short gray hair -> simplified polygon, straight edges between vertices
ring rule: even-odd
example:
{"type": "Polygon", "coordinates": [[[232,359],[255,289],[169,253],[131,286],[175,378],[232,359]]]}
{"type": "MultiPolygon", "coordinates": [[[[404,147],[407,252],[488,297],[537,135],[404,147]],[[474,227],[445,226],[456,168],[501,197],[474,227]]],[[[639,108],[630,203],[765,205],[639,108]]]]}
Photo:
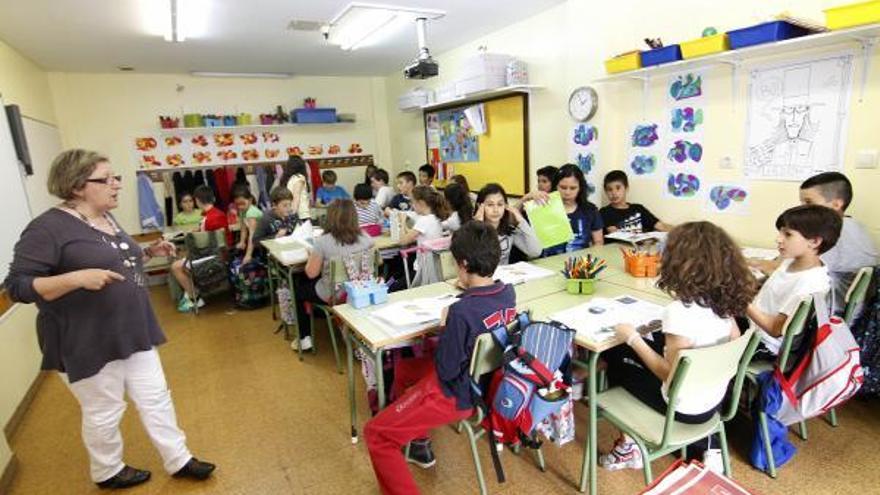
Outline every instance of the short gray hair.
{"type": "Polygon", "coordinates": [[[75,197],[74,192],[85,187],[87,181],[99,163],[110,161],[107,157],[94,151],[79,149],[71,149],[62,152],[54,159],[50,169],[47,181],[48,191],[53,195],[63,200],[69,200],[75,197]]]}

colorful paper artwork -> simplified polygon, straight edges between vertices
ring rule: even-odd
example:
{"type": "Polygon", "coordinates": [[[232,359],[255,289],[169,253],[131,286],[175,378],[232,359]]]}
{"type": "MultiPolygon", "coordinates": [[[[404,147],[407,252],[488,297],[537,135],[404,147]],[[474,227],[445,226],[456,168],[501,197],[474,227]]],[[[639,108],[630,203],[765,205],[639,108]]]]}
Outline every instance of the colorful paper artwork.
{"type": "Polygon", "coordinates": [[[646,125],[637,125],[632,133],[631,144],[634,147],[649,147],[653,145],[658,141],[659,137],[657,130],[658,126],[657,124],[650,124],[646,125]]]}
{"type": "Polygon", "coordinates": [[[457,109],[437,112],[440,142],[439,146],[442,162],[479,162],[478,136],[474,133],[463,109],[457,109]]]}
{"type": "Polygon", "coordinates": [[[680,108],[672,108],[671,113],[670,129],[674,133],[692,133],[703,124],[703,112],[702,108],[697,108],[688,106],[680,108]]]}
{"type": "Polygon", "coordinates": [[[736,214],[747,214],[749,210],[749,203],[750,197],[747,187],[741,184],[718,183],[720,184],[712,184],[708,186],[708,195],[705,207],[706,210],[713,213],[736,214]]]}
{"type": "Polygon", "coordinates": [[[638,176],[649,175],[655,172],[657,168],[657,157],[653,155],[635,154],[631,159],[629,165],[631,171],[638,176]]]}
{"type": "Polygon", "coordinates": [[[579,124],[575,126],[573,134],[573,143],[582,146],[589,146],[591,142],[598,139],[598,129],[594,126],[583,124],[579,124]]]}
{"type": "Polygon", "coordinates": [[[626,163],[631,176],[637,179],[646,179],[652,177],[659,167],[662,161],[664,152],[662,135],[659,129],[660,125],[654,122],[645,122],[632,125],[632,130],[628,137],[629,155],[626,163]]]}
{"type": "Polygon", "coordinates": [[[669,173],[667,180],[667,190],[668,194],[675,198],[687,199],[695,197],[700,189],[700,180],[695,174],[687,173],[669,173]]]}
{"type": "Polygon", "coordinates": [[[669,87],[669,95],[674,101],[679,101],[702,96],[703,92],[702,87],[702,83],[703,79],[702,74],[690,72],[674,77],[669,87]]]}
{"type": "Polygon", "coordinates": [[[683,140],[676,140],[670,148],[667,155],[669,160],[681,164],[690,161],[698,163],[702,160],[703,150],[702,146],[700,143],[683,140]]]}
{"type": "Polygon", "coordinates": [[[596,172],[598,167],[599,141],[599,132],[597,127],[593,125],[582,123],[577,123],[571,130],[568,138],[569,144],[569,161],[577,166],[584,174],[587,180],[588,186],[588,195],[595,191],[594,180],[593,176],[596,172]]]}

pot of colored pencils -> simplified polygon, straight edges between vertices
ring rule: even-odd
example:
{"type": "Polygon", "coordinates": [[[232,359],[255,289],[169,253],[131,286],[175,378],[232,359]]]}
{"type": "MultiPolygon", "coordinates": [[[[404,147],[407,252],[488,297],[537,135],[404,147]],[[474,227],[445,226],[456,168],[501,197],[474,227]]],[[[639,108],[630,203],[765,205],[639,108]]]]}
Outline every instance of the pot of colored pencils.
{"type": "Polygon", "coordinates": [[[587,256],[575,257],[569,257],[565,262],[562,272],[566,279],[566,289],[569,294],[581,294],[588,295],[594,293],[595,289],[595,281],[597,276],[606,266],[606,260],[588,254],[587,256]]]}

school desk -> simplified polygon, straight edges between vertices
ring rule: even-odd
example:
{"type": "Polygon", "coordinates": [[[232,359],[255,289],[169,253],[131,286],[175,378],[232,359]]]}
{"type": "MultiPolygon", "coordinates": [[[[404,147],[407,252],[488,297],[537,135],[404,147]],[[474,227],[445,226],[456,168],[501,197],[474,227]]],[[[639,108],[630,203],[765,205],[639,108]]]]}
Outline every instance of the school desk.
{"type": "MultiPolygon", "coordinates": [[[[589,411],[586,437],[579,483],[579,491],[585,492],[588,475],[590,484],[590,495],[597,494],[597,461],[598,457],[597,430],[597,370],[598,358],[602,352],[624,343],[621,339],[615,338],[599,342],[580,332],[575,337],[575,344],[587,352],[587,360],[573,359],[573,364],[586,369],[588,373],[587,387],[586,391],[589,411]]],[[[592,297],[602,297],[611,298],[629,294],[640,299],[662,305],[668,304],[671,300],[668,296],[664,296],[645,293],[637,293],[630,288],[610,283],[596,283],[596,291],[592,296],[574,295],[562,292],[520,305],[520,310],[530,309],[533,320],[546,320],[554,313],[584,303],[592,297]]]]}

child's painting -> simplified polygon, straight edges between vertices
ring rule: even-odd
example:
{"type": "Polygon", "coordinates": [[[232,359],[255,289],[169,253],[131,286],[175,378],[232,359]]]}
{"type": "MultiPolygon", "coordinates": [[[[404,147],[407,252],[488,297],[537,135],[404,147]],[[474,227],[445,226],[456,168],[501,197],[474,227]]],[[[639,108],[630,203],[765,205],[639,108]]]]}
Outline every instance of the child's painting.
{"type": "Polygon", "coordinates": [[[478,136],[474,133],[470,123],[466,117],[463,109],[436,112],[440,140],[439,147],[442,161],[449,162],[474,162],[479,161],[478,136]]]}
{"type": "Polygon", "coordinates": [[[702,97],[703,93],[703,75],[698,72],[688,72],[671,77],[668,92],[670,99],[676,102],[686,100],[702,97]]]}
{"type": "Polygon", "coordinates": [[[707,185],[708,192],[707,199],[704,205],[704,209],[711,213],[717,213],[745,215],[749,213],[750,201],[750,195],[747,187],[743,184],[719,183],[707,185]]]}
{"type": "Polygon", "coordinates": [[[700,143],[687,140],[676,140],[672,145],[667,153],[667,157],[670,162],[674,164],[697,163],[702,162],[703,148],[700,143]]]}
{"type": "Polygon", "coordinates": [[[644,177],[653,175],[657,171],[659,159],[655,154],[648,154],[635,152],[631,154],[628,166],[629,166],[629,172],[637,177],[644,177]]]}
{"type": "Polygon", "coordinates": [[[703,123],[703,108],[687,106],[686,107],[672,108],[670,119],[670,131],[673,133],[694,133],[697,129],[702,127],[703,123]]]}
{"type": "Polygon", "coordinates": [[[691,199],[695,198],[701,187],[701,182],[698,176],[693,173],[680,172],[678,173],[669,173],[667,179],[667,184],[666,191],[670,197],[680,199],[691,199]]]}
{"type": "Polygon", "coordinates": [[[590,174],[596,170],[598,163],[599,139],[599,132],[596,126],[580,123],[574,126],[569,136],[570,162],[576,164],[583,173],[589,178],[590,174]]]}
{"type": "Polygon", "coordinates": [[[634,129],[631,136],[631,146],[643,148],[653,146],[659,139],[658,128],[658,124],[637,124],[634,129]]]}

